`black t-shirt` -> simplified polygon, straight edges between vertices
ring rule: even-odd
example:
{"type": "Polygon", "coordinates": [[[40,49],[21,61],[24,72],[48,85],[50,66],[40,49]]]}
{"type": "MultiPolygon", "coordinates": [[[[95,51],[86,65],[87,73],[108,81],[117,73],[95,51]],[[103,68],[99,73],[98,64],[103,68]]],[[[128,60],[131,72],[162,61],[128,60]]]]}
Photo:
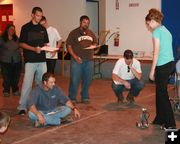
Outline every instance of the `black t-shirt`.
{"type": "MultiPolygon", "coordinates": [[[[42,47],[47,43],[49,42],[48,36],[47,32],[45,28],[39,24],[35,25],[34,25],[31,20],[30,22],[22,26],[20,36],[19,42],[21,43],[25,43],[31,46],[36,47],[42,47]]],[[[33,51],[25,49],[23,49],[24,58],[25,62],[45,62],[45,52],[43,51],[39,54],[33,51]]]]}
{"type": "Polygon", "coordinates": [[[68,37],[66,43],[68,44],[66,45],[71,45],[72,48],[75,54],[83,59],[88,60],[93,59],[94,50],[89,50],[83,49],[87,47],[88,47],[93,44],[97,44],[97,40],[94,34],[91,30],[87,29],[86,31],[82,31],[79,26],[78,28],[77,28],[70,33],[68,37]]]}

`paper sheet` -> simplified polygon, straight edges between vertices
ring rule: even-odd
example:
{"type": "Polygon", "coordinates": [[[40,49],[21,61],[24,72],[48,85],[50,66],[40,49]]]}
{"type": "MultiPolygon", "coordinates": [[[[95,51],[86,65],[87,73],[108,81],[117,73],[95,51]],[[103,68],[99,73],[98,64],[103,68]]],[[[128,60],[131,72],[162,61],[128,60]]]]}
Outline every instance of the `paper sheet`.
{"type": "Polygon", "coordinates": [[[102,45],[98,45],[96,46],[90,46],[83,49],[89,50],[87,49],[95,49],[100,47],[102,45]]]}
{"type": "Polygon", "coordinates": [[[45,46],[40,49],[42,50],[50,52],[53,52],[59,50],[59,48],[55,48],[47,46],[45,46]]]}

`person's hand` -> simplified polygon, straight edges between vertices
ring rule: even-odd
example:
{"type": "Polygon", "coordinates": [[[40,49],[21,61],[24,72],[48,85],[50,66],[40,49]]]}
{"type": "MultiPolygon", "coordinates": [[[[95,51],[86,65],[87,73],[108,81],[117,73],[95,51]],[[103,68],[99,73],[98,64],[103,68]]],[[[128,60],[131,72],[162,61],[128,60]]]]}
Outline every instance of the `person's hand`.
{"type": "Polygon", "coordinates": [[[81,58],[77,56],[76,58],[75,56],[75,59],[78,64],[81,64],[82,63],[82,59],[81,58]]]}
{"type": "Polygon", "coordinates": [[[80,118],[80,113],[76,107],[74,110],[74,115],[76,118],[80,118]]]}
{"type": "Polygon", "coordinates": [[[42,125],[45,125],[45,120],[42,114],[39,112],[37,115],[39,123],[42,125]]]}
{"type": "Polygon", "coordinates": [[[149,79],[153,81],[154,81],[154,71],[151,71],[149,75],[149,79]]]}
{"type": "Polygon", "coordinates": [[[35,47],[35,52],[39,54],[41,53],[41,49],[38,45],[38,47],[35,47]]]}
{"type": "Polygon", "coordinates": [[[127,81],[126,82],[125,80],[124,85],[126,89],[130,89],[131,87],[130,83],[127,81]]]}

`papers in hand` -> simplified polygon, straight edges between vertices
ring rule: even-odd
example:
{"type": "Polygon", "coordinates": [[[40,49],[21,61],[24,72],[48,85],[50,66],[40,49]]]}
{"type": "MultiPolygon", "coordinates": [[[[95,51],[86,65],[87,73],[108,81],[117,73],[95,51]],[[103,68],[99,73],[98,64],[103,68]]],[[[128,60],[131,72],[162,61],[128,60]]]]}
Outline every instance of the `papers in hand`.
{"type": "Polygon", "coordinates": [[[89,50],[87,49],[95,49],[100,47],[102,45],[92,45],[90,46],[83,49],[89,50]]]}
{"type": "Polygon", "coordinates": [[[49,115],[56,114],[57,112],[58,111],[53,111],[46,114],[49,115]]]}
{"type": "Polygon", "coordinates": [[[54,48],[49,46],[45,46],[40,49],[42,50],[50,52],[53,52],[59,50],[59,48],[54,48]]]}

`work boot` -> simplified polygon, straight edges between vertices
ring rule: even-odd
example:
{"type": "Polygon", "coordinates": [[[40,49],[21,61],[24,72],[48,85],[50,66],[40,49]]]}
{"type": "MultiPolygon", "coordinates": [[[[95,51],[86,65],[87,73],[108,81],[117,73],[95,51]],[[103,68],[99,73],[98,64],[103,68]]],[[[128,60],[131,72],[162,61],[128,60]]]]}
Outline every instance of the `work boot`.
{"type": "Polygon", "coordinates": [[[89,104],[90,102],[90,100],[88,99],[82,99],[81,103],[82,102],[84,104],[89,104]]]}
{"type": "Polygon", "coordinates": [[[66,117],[62,118],[61,119],[61,123],[65,124],[68,123],[72,122],[73,121],[73,117],[72,119],[71,115],[67,115],[66,117]]]}
{"type": "Polygon", "coordinates": [[[128,96],[126,98],[127,102],[131,103],[129,104],[134,104],[135,103],[134,98],[134,96],[129,93],[128,92],[128,96]]]}
{"type": "Polygon", "coordinates": [[[40,124],[38,120],[36,120],[34,124],[35,128],[42,128],[44,126],[40,124]]]}
{"type": "Polygon", "coordinates": [[[76,100],[71,100],[71,102],[75,105],[79,102],[76,100]]]}
{"type": "Polygon", "coordinates": [[[124,98],[122,94],[120,94],[117,99],[117,103],[119,104],[123,104],[124,102],[124,98]]]}

